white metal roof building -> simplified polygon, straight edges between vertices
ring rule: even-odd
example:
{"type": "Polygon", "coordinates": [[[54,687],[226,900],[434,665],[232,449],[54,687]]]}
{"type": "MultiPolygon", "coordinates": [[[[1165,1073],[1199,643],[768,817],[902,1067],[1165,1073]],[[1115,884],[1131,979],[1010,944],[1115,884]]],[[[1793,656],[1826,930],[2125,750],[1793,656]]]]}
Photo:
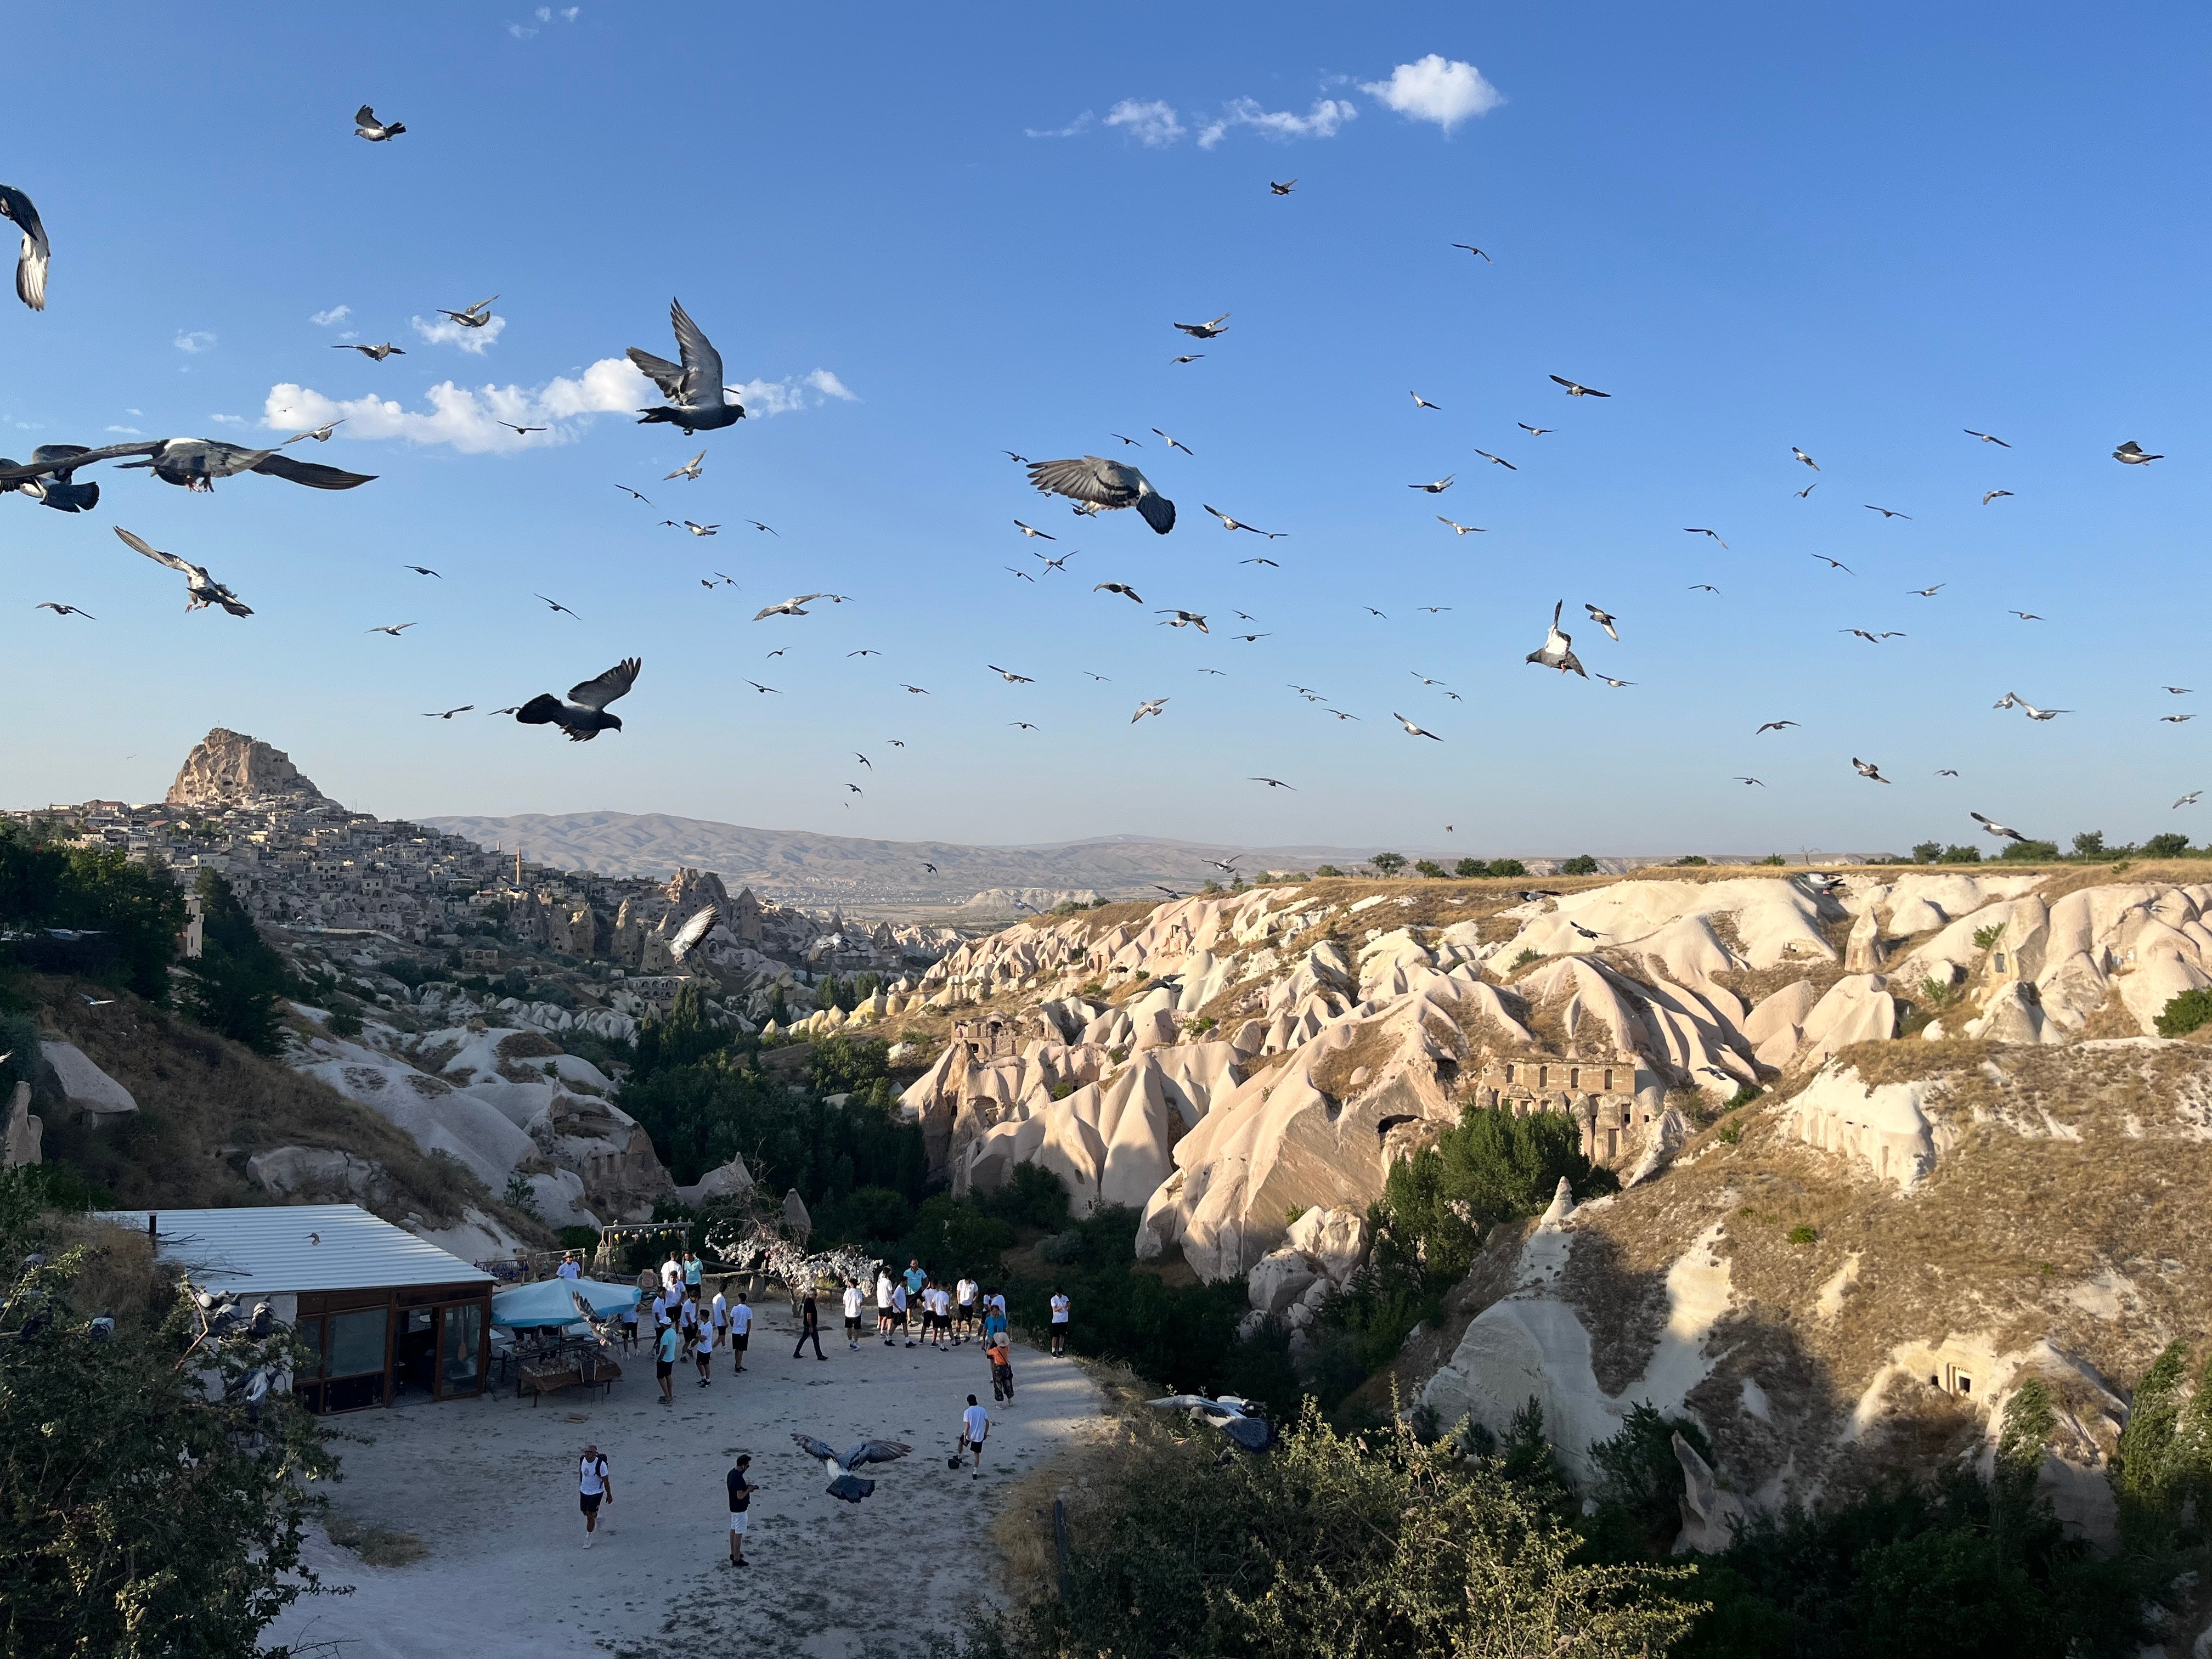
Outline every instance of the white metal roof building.
{"type": "Polygon", "coordinates": [[[411,1391],[441,1399],[482,1393],[492,1280],[483,1270],[352,1204],[106,1212],[102,1218],[153,1235],[157,1257],[184,1270],[199,1290],[264,1301],[322,1357],[319,1365],[299,1375],[295,1387],[313,1410],[341,1411],[386,1404],[411,1391]]]}

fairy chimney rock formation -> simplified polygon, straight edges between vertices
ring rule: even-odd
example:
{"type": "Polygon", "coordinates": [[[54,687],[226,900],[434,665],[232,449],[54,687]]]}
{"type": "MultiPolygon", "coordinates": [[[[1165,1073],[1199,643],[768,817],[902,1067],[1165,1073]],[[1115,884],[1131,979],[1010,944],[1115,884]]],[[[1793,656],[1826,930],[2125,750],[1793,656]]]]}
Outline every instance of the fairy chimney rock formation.
{"type": "Polygon", "coordinates": [[[290,761],[286,754],[252,737],[217,726],[191,751],[166,797],[168,804],[196,806],[228,807],[265,799],[285,799],[309,805],[332,803],[290,761]]]}

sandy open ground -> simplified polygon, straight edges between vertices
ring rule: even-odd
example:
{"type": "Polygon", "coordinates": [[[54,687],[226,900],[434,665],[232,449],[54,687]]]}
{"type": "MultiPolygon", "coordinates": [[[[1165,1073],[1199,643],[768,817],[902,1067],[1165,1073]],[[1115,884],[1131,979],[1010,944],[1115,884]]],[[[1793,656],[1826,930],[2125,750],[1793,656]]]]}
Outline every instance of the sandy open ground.
{"type": "Polygon", "coordinates": [[[429,1554],[404,1568],[373,1568],[313,1531],[307,1559],[329,1587],[352,1586],[349,1595],[304,1597],[264,1638],[268,1643],[332,1643],[342,1659],[422,1659],[422,1656],[705,1655],[769,1650],[818,1658],[903,1652],[956,1627],[991,1589],[997,1553],[988,1530],[1016,1476],[1092,1430],[1101,1396],[1075,1363],[1015,1348],[1016,1405],[995,1408],[981,1480],[946,1469],[968,1392],[990,1405],[988,1368],[979,1346],[886,1348],[869,1332],[854,1353],[837,1328],[825,1333],[826,1363],[790,1358],[796,1331],[787,1304],[758,1308],[745,1374],[733,1376],[724,1353],[703,1390],[689,1364],[678,1364],[675,1406],[659,1407],[651,1360],[641,1347],[608,1400],[579,1389],[532,1404],[506,1394],[335,1419],[345,1478],[329,1490],[336,1509],[357,1521],[418,1534],[429,1554]],[[867,1472],[879,1485],[858,1507],[826,1497],[824,1469],[790,1441],[798,1430],[844,1448],[866,1435],[908,1442],[914,1455],[867,1472]],[[586,1440],[609,1457],[614,1498],[592,1548],[583,1548],[575,1466],[586,1440]],[[737,1450],[752,1454],[753,1502],[745,1570],[728,1565],[725,1474],[737,1450]]]}

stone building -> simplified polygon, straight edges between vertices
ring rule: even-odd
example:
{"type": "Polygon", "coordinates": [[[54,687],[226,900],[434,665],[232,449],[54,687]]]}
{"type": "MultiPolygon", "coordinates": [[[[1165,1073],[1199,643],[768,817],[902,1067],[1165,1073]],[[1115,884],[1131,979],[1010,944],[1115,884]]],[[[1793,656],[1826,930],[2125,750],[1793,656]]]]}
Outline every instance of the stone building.
{"type": "Polygon", "coordinates": [[[1662,1092],[1648,1076],[1640,1089],[1638,1067],[1634,1057],[1613,1054],[1598,1057],[1532,1053],[1488,1056],[1474,1081],[1475,1103],[1522,1115],[1547,1111],[1567,1115],[1579,1125],[1582,1154],[1595,1163],[1613,1165],[1639,1143],[1643,1129],[1656,1121],[1662,1109],[1662,1092]]]}

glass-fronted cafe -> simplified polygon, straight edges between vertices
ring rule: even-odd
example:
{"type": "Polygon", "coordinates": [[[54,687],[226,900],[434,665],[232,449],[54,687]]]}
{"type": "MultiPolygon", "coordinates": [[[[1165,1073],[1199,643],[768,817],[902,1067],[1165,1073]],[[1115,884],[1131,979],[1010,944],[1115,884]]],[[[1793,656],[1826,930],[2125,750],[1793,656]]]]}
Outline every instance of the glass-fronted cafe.
{"type": "Polygon", "coordinates": [[[294,1391],[311,1411],[337,1413],[416,1399],[443,1400],[479,1395],[485,1388],[492,1279],[484,1271],[352,1204],[112,1212],[105,1218],[149,1231],[159,1258],[185,1270],[198,1289],[235,1296],[246,1304],[265,1300],[277,1321],[292,1326],[318,1360],[294,1378],[294,1391]]]}

